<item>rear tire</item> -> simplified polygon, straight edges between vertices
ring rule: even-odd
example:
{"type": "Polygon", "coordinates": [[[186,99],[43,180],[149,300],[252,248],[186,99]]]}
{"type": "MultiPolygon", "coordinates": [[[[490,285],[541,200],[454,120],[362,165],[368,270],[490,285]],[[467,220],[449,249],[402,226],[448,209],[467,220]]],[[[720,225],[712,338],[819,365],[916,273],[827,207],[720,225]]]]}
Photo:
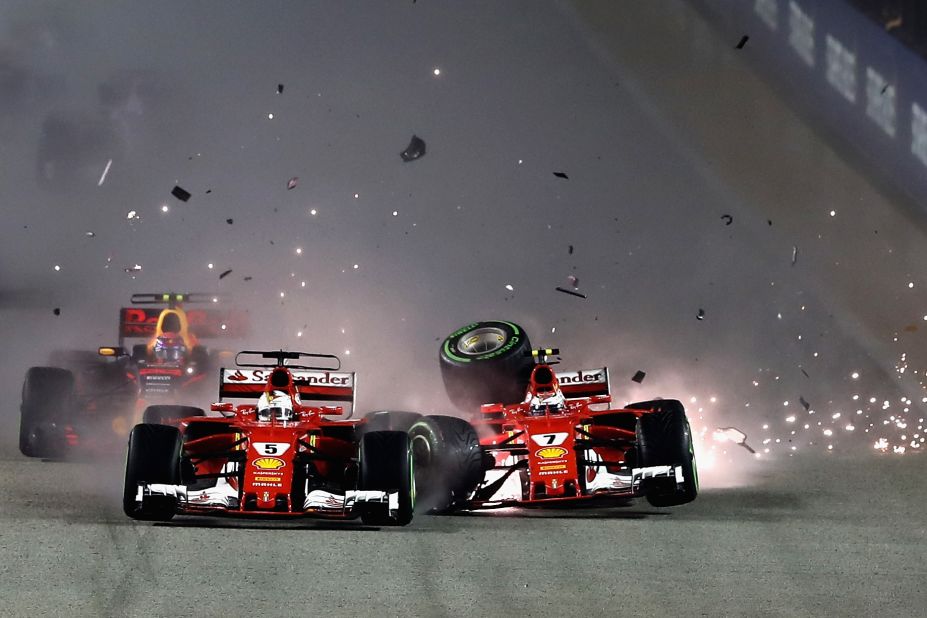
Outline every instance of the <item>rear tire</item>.
{"type": "Polygon", "coordinates": [[[409,432],[421,505],[429,511],[440,514],[465,506],[466,502],[484,478],[483,453],[476,431],[472,425],[463,419],[447,416],[429,415],[413,425],[409,432]]]}
{"type": "Polygon", "coordinates": [[[695,499],[698,493],[698,478],[690,427],[682,404],[677,400],[659,400],[627,406],[632,409],[649,409],[656,410],[639,417],[637,424],[637,451],[641,467],[666,465],[682,467],[683,479],[682,486],[676,485],[673,490],[662,490],[656,489],[646,492],[646,499],[652,506],[661,507],[675,506],[690,502],[695,499]]]}
{"type": "Polygon", "coordinates": [[[399,493],[399,507],[395,516],[391,516],[387,505],[374,503],[362,504],[360,509],[362,522],[369,525],[386,525],[405,526],[412,521],[415,498],[415,483],[409,437],[404,431],[374,431],[365,434],[361,439],[360,458],[360,489],[399,493]]]}
{"type": "Polygon", "coordinates": [[[129,436],[123,502],[124,513],[132,519],[147,521],[168,521],[174,516],[177,506],[177,498],[170,496],[155,496],[147,498],[141,505],[135,500],[139,483],[154,483],[177,485],[180,480],[180,459],[182,442],[180,432],[176,427],[154,424],[139,424],[134,427],[129,436]]]}
{"type": "Polygon", "coordinates": [[[531,345],[527,335],[521,327],[513,323],[504,321],[474,322],[457,330],[444,339],[440,349],[440,367],[447,394],[453,404],[464,411],[475,412],[479,405],[486,403],[512,403],[521,401],[524,397],[534,361],[531,355],[531,345]]]}
{"type": "Polygon", "coordinates": [[[74,402],[74,377],[71,371],[53,367],[33,367],[27,370],[23,386],[22,396],[19,447],[22,454],[31,457],[50,457],[63,454],[64,445],[62,425],[69,419],[74,402]]]}
{"type": "Polygon", "coordinates": [[[146,424],[170,424],[169,421],[176,421],[190,417],[204,417],[206,413],[202,409],[190,406],[172,405],[151,405],[146,408],[143,414],[142,422],[146,424]]]}

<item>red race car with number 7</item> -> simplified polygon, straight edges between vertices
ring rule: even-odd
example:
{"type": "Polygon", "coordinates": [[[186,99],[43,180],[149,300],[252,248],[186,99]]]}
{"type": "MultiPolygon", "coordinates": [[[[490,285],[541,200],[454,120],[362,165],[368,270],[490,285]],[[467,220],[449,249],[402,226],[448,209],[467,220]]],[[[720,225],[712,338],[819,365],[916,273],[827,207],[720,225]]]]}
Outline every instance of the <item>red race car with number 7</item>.
{"type": "Polygon", "coordinates": [[[123,507],[129,517],[142,520],[168,520],[177,514],[362,519],[363,523],[378,525],[407,525],[413,517],[415,489],[408,433],[387,429],[391,413],[380,412],[352,421],[355,374],[340,371],[340,360],[332,355],[280,351],[264,352],[243,351],[236,355],[236,368],[221,368],[219,402],[212,404],[210,417],[203,410],[186,406],[159,406],[160,422],[135,425],[129,436],[123,507]],[[333,365],[328,367],[298,364],[304,358],[333,365]],[[239,363],[239,358],[257,355],[264,363],[239,363]],[[224,399],[228,397],[253,400],[236,406],[224,399]]]}
{"type": "Polygon", "coordinates": [[[698,478],[690,428],[682,403],[673,399],[646,401],[613,407],[607,368],[577,371],[554,372],[552,358],[560,352],[554,349],[533,350],[522,327],[507,321],[473,322],[445,338],[439,355],[448,397],[459,407],[471,410],[484,401],[470,421],[447,417],[424,417],[409,429],[421,502],[437,512],[510,506],[541,506],[584,501],[607,497],[628,498],[643,497],[653,506],[666,507],[692,502],[698,492],[698,478]]]}

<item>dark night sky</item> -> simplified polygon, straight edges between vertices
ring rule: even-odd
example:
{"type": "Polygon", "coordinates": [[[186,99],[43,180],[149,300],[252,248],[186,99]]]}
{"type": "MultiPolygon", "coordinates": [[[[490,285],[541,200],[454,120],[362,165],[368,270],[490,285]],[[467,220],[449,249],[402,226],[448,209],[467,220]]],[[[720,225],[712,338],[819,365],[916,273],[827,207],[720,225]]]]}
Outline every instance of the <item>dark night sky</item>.
{"type": "MultiPolygon", "coordinates": [[[[780,437],[786,399],[796,411],[799,395],[820,403],[822,416],[850,406],[849,372],[862,370],[880,401],[908,394],[894,378],[890,333],[919,318],[918,299],[900,295],[920,264],[922,233],[784,108],[756,79],[737,116],[783,114],[788,131],[769,134],[763,157],[772,160],[791,149],[818,162],[813,183],[787,166],[769,171],[783,194],[771,195],[769,185],[745,185],[730,160],[708,158],[699,134],[715,128],[715,146],[736,141],[697,84],[680,81],[682,97],[665,97],[665,79],[639,57],[618,55],[606,27],[569,3],[219,3],[3,3],[0,12],[0,183],[4,217],[0,246],[0,335],[15,348],[0,380],[9,403],[0,416],[14,428],[22,373],[60,345],[97,346],[115,337],[117,311],[133,292],[223,291],[250,314],[255,327],[250,345],[342,353],[347,368],[359,370],[363,408],[400,406],[427,411],[447,408],[436,363],[437,339],[473,319],[506,318],[525,324],[535,343],[560,346],[569,365],[611,366],[618,401],[662,395],[705,403],[703,427],[734,423],[757,435],[763,422],[775,422],[780,437]],[[859,197],[899,232],[873,247],[854,240],[870,270],[833,273],[834,263],[862,258],[842,239],[855,239],[870,222],[845,215],[847,178],[867,191],[859,197]],[[888,314],[858,313],[855,298],[870,298],[869,281],[898,293],[888,314]],[[425,158],[404,164],[398,155],[414,133],[428,142],[425,158]],[[573,273],[586,300],[555,292],[573,273]],[[680,99],[688,98],[691,124],[680,129],[680,99]],[[193,194],[185,204],[169,195],[176,183],[193,194]],[[642,386],[628,380],[638,368],[649,373],[642,386]],[[800,262],[792,266],[792,245],[801,245],[800,262]],[[97,184],[109,158],[113,162],[102,187],[97,184]]],[[[698,33],[707,52],[679,72],[706,71],[712,86],[751,73],[735,59],[715,60],[723,43],[684,4],[668,3],[689,34],[698,33]]],[[[689,40],[665,43],[676,52],[689,40]]]]}

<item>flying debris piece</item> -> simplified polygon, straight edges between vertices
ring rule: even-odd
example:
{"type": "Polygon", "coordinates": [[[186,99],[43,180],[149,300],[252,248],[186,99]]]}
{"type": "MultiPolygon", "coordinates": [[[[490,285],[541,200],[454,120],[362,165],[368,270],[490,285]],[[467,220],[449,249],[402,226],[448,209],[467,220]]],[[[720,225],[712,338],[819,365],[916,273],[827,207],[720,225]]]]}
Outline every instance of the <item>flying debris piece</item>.
{"type": "Polygon", "coordinates": [[[571,255],[574,253],[574,247],[573,245],[569,245],[568,248],[568,254],[571,255]]]}
{"type": "Polygon", "coordinates": [[[98,182],[98,186],[102,186],[110,169],[112,163],[112,159],[109,159],[106,165],[98,182]]]}
{"type": "Polygon", "coordinates": [[[190,193],[179,186],[175,185],[171,191],[171,195],[183,202],[187,202],[192,195],[190,193]]]}
{"type": "Polygon", "coordinates": [[[701,308],[699,308],[696,316],[697,320],[704,320],[705,316],[705,311],[701,308]]]}
{"type": "Polygon", "coordinates": [[[578,289],[578,278],[574,275],[570,274],[567,278],[567,280],[574,289],[578,289]]]}
{"type": "Polygon", "coordinates": [[[772,226],[773,224],[772,220],[770,219],[768,219],[767,222],[769,226],[772,226]]]}
{"type": "Polygon", "coordinates": [[[57,307],[53,309],[53,314],[56,316],[60,316],[61,312],[61,311],[60,307],[57,307]]]}
{"type": "Polygon", "coordinates": [[[728,226],[732,224],[733,218],[730,214],[725,214],[721,216],[721,218],[724,222],[726,226],[728,226]]]}
{"type": "Polygon", "coordinates": [[[232,218],[227,218],[226,221],[227,224],[231,225],[234,223],[234,219],[232,218]]]}
{"type": "Polygon", "coordinates": [[[810,403],[806,401],[803,397],[804,396],[800,396],[799,401],[800,403],[806,411],[810,410],[810,403]]]}
{"type": "Polygon", "coordinates": [[[142,268],[139,264],[135,264],[134,266],[124,268],[124,272],[130,274],[134,273],[139,272],[143,269],[142,268]]]}
{"type": "Polygon", "coordinates": [[[805,375],[805,377],[810,379],[810,375],[802,368],[800,368],[801,372],[805,375]]]}
{"type": "Polygon", "coordinates": [[[212,193],[212,189],[209,189],[204,192],[207,194],[208,194],[212,193]]]}
{"type": "Polygon", "coordinates": [[[86,233],[85,231],[85,236],[90,237],[94,237],[95,235],[96,234],[92,231],[87,231],[86,233]]]}
{"type": "Polygon", "coordinates": [[[564,179],[569,179],[569,177],[566,173],[562,172],[553,172],[553,176],[564,179]]]}
{"type": "Polygon", "coordinates": [[[514,291],[514,287],[510,284],[506,284],[505,287],[508,291],[514,291]]]}
{"type": "Polygon", "coordinates": [[[245,281],[250,281],[254,278],[251,276],[246,276],[242,279],[245,281]]]}
{"type": "Polygon", "coordinates": [[[290,178],[287,183],[287,190],[291,190],[297,186],[299,178],[294,176],[294,177],[290,178]]]}
{"type": "Polygon", "coordinates": [[[127,214],[127,219],[131,220],[132,219],[137,218],[137,212],[134,210],[130,210],[127,214]]]}
{"type": "Polygon", "coordinates": [[[798,255],[798,247],[793,245],[791,264],[792,265],[794,266],[796,264],[798,255]]]}
{"type": "Polygon", "coordinates": [[[278,94],[282,94],[284,90],[284,84],[280,83],[277,85],[276,92],[278,94]]]}
{"type": "Polygon", "coordinates": [[[415,135],[413,135],[407,148],[399,154],[404,162],[408,162],[416,160],[420,158],[426,154],[426,145],[424,140],[415,135]]]}
{"type": "Polygon", "coordinates": [[[749,39],[749,35],[743,35],[736,47],[736,49],[743,49],[749,39]]]}
{"type": "Polygon", "coordinates": [[[746,443],[747,436],[741,431],[733,427],[716,428],[712,436],[714,440],[721,442],[730,441],[742,446],[752,454],[756,454],[756,451],[746,443]]]}
{"type": "Polygon", "coordinates": [[[633,376],[631,379],[634,382],[638,383],[642,383],[646,375],[646,373],[642,371],[638,370],[633,376]]]}
{"type": "Polygon", "coordinates": [[[232,270],[234,269],[230,269],[223,271],[219,276],[220,280],[224,278],[234,271],[232,270]]]}
{"type": "Polygon", "coordinates": [[[557,286],[555,289],[560,292],[570,295],[585,299],[588,297],[586,295],[569,289],[557,286]]]}

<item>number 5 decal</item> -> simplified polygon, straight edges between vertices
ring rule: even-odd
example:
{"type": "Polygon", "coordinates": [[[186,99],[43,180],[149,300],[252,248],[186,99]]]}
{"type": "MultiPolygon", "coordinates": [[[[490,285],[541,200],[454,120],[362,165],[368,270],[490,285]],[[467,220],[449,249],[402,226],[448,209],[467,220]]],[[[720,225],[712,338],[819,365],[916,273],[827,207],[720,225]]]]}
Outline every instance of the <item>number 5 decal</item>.
{"type": "Polygon", "coordinates": [[[290,445],[289,443],[254,443],[253,446],[260,455],[267,456],[275,456],[284,454],[289,449],[290,445]]]}

